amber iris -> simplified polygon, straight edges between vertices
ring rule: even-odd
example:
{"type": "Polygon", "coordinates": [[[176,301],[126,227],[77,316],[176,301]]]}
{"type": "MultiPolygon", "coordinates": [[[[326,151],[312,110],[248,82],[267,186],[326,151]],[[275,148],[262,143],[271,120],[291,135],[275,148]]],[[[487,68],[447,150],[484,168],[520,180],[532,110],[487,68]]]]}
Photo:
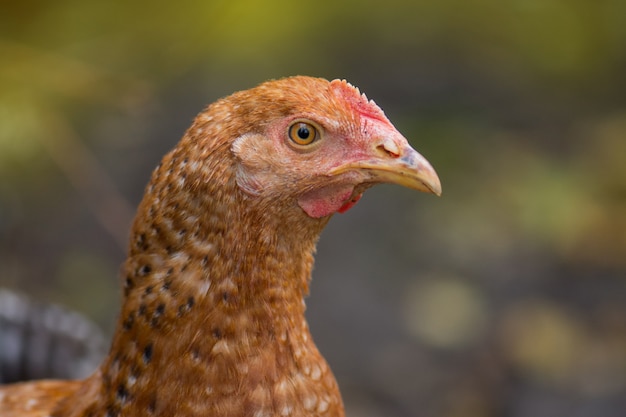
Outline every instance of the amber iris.
{"type": "Polygon", "coordinates": [[[314,142],[318,135],[318,131],[316,127],[309,123],[305,122],[295,122],[289,129],[289,137],[295,144],[300,145],[308,145],[314,142]]]}

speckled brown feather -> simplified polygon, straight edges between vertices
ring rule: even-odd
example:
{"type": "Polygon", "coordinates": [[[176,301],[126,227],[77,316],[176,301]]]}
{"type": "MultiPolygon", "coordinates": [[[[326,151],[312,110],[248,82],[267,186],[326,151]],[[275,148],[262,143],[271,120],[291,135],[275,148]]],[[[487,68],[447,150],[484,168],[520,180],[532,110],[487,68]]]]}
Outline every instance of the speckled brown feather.
{"type": "Polygon", "coordinates": [[[338,135],[355,136],[360,124],[357,108],[388,124],[382,112],[346,83],[303,77],[295,77],[266,83],[215,102],[199,115],[183,138],[154,171],[132,228],[129,255],[123,268],[124,301],[109,355],[96,373],[82,382],[37,382],[0,388],[0,415],[7,417],[65,417],[238,416],[261,417],[286,416],[344,416],[342,401],[333,374],[312,341],[304,315],[304,298],[307,294],[316,242],[329,217],[311,218],[298,205],[298,196],[324,182],[333,182],[321,172],[309,172],[311,167],[324,167],[311,161],[311,154],[287,152],[268,139],[289,117],[300,116],[327,121],[338,135]]]}

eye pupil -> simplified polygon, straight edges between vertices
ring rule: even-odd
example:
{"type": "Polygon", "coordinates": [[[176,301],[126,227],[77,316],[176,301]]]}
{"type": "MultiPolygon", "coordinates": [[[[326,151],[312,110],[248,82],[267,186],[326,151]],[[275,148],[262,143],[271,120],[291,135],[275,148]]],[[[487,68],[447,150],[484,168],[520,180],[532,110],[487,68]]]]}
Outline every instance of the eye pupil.
{"type": "Polygon", "coordinates": [[[310,133],[309,129],[305,126],[300,126],[297,132],[297,134],[299,138],[304,140],[309,138],[310,134],[310,133]]]}

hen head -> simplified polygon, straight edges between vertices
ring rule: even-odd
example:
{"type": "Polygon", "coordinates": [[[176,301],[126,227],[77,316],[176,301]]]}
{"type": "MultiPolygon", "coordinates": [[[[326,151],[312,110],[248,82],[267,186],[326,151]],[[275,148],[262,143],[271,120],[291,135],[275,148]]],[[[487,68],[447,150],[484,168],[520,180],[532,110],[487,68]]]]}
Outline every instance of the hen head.
{"type": "Polygon", "coordinates": [[[380,182],[396,183],[419,190],[440,194],[440,183],[432,167],[423,157],[410,147],[407,141],[392,125],[378,106],[345,81],[335,80],[331,82],[307,77],[293,77],[263,84],[255,89],[244,92],[246,107],[242,106],[252,119],[256,114],[263,115],[263,119],[249,124],[259,129],[245,133],[234,141],[232,148],[240,163],[237,173],[237,184],[248,194],[272,198],[287,193],[308,216],[318,218],[345,211],[355,203],[367,187],[380,182]]]}

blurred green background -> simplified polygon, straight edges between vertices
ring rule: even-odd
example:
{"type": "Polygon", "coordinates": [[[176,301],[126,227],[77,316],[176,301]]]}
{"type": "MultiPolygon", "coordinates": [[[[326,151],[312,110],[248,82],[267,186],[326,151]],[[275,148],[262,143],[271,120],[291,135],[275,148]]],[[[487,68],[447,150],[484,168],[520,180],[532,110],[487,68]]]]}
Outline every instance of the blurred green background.
{"type": "Polygon", "coordinates": [[[0,285],[83,311],[110,331],[119,307],[117,273],[124,256],[129,223],[151,171],[204,106],[218,98],[270,78],[301,74],[347,79],[379,103],[393,123],[436,168],[443,184],[443,197],[437,198],[390,186],[374,188],[350,213],[333,218],[320,243],[308,311],[314,337],[339,379],[349,416],[491,417],[624,416],[626,402],[626,1],[616,0],[343,1],[148,1],[122,2],[59,0],[53,2],[28,0],[2,4],[0,15],[0,285]]]}

